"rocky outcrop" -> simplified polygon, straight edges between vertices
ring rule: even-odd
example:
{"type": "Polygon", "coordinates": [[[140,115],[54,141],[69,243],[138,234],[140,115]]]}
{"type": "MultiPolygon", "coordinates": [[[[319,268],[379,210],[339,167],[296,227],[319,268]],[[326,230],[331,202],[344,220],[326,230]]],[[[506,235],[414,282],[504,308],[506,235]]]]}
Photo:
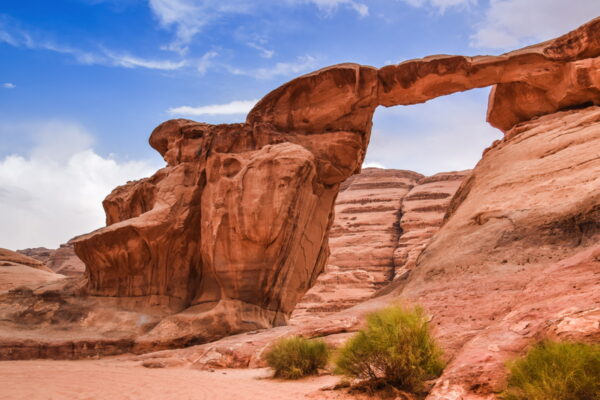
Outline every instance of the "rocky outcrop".
{"type": "Polygon", "coordinates": [[[323,338],[334,345],[348,338],[349,334],[359,329],[366,313],[399,301],[422,305],[431,317],[431,326],[449,362],[442,376],[436,383],[427,400],[494,400],[504,384],[506,362],[524,353],[528,346],[544,338],[596,342],[600,341],[600,245],[600,155],[600,106],[560,112],[517,125],[500,141],[487,150],[482,159],[461,185],[451,203],[446,220],[405,278],[393,282],[377,296],[351,308],[300,324],[245,334],[190,348],[145,355],[139,358],[141,364],[152,365],[186,364],[198,368],[261,366],[261,354],[280,336],[299,335],[323,338]]]}
{"type": "Polygon", "coordinates": [[[205,335],[212,329],[227,333],[284,323],[299,299],[310,288],[325,265],[328,253],[328,230],[333,221],[333,204],[341,183],[360,169],[369,139],[373,112],[378,105],[412,104],[459,91],[496,84],[488,117],[492,124],[506,130],[514,123],[563,108],[597,102],[595,57],[600,56],[600,20],[596,20],[561,38],[497,57],[436,56],[379,69],[351,64],[333,66],[296,79],[267,94],[250,112],[245,124],[215,126],[184,120],[169,121],[156,128],[149,140],[168,165],[149,178],[116,189],[104,202],[108,226],[75,240],[75,250],[87,266],[88,294],[112,297],[169,308],[172,312],[183,312],[161,322],[147,340],[158,340],[175,331],[171,326],[186,326],[177,333],[188,338],[205,335]],[[512,94],[504,85],[518,86],[524,94],[523,83],[545,95],[544,99],[517,110],[503,98],[512,94]],[[238,321],[222,320],[223,311],[238,313],[238,321]],[[206,327],[206,321],[218,321],[213,328],[206,327]]]}
{"type": "Polygon", "coordinates": [[[305,295],[295,309],[292,319],[295,324],[301,323],[307,317],[314,317],[348,308],[370,297],[384,285],[390,282],[394,274],[394,261],[393,254],[400,235],[399,222],[402,200],[423,176],[415,172],[399,170],[367,168],[360,173],[349,178],[341,187],[335,206],[335,219],[331,229],[329,243],[331,253],[326,267],[314,286],[305,295]]]}
{"type": "Polygon", "coordinates": [[[74,251],[73,244],[69,242],[61,245],[58,249],[48,249],[43,247],[23,249],[16,252],[35,259],[41,262],[54,272],[62,275],[75,277],[83,275],[85,271],[85,266],[82,261],[78,258],[74,251]]]}
{"type": "Polygon", "coordinates": [[[471,171],[441,173],[421,179],[402,200],[399,225],[401,232],[393,255],[394,267],[394,279],[400,279],[405,278],[407,273],[415,267],[418,258],[428,244],[433,235],[441,228],[446,212],[455,193],[464,179],[471,171]]]}
{"type": "Polygon", "coordinates": [[[19,288],[33,288],[64,278],[64,276],[56,274],[39,261],[16,252],[6,249],[0,248],[0,294],[19,288]]]}
{"type": "MultiPolygon", "coordinates": [[[[379,68],[351,64],[336,65],[298,78],[269,93],[250,112],[244,124],[210,125],[177,119],[163,123],[151,134],[150,143],[163,157],[168,165],[151,177],[116,188],[104,201],[108,226],[74,240],[75,251],[86,265],[86,282],[83,293],[98,301],[113,301],[127,310],[144,310],[162,319],[149,330],[130,330],[136,334],[134,352],[213,340],[227,334],[283,324],[300,298],[314,284],[328,257],[328,233],[333,220],[334,202],[341,184],[352,174],[359,172],[370,136],[372,115],[377,106],[409,105],[472,88],[496,85],[490,101],[488,121],[507,132],[506,140],[522,137],[519,123],[564,109],[599,104],[597,59],[600,55],[600,18],[562,37],[499,56],[435,56],[379,68]]],[[[454,265],[457,271],[471,270],[476,264],[457,258],[486,236],[489,220],[510,225],[514,218],[503,218],[503,210],[491,209],[471,217],[484,230],[465,244],[467,236],[452,236],[453,244],[462,247],[444,260],[431,261],[440,237],[455,228],[451,224],[464,209],[480,179],[475,175],[465,181],[451,205],[446,226],[419,259],[413,276],[427,282],[443,265],[454,265]]],[[[497,162],[493,171],[536,176],[538,169],[506,164],[497,162]]],[[[548,232],[561,230],[563,225],[576,234],[577,215],[566,214],[566,222],[548,226],[548,232]]],[[[502,239],[515,242],[529,232],[525,226],[502,239]]],[[[550,148],[544,158],[549,161],[554,154],[566,154],[562,149],[550,148]]],[[[495,207],[499,198],[483,196],[491,202],[484,206],[495,207]]],[[[575,137],[565,134],[556,138],[552,144],[575,137]]],[[[528,211],[516,203],[510,205],[527,216],[528,211]]],[[[588,230],[586,216],[578,230],[588,230]]],[[[524,196],[536,197],[536,193],[524,191],[524,196]]],[[[451,273],[443,282],[452,284],[451,273]]]]}
{"type": "Polygon", "coordinates": [[[431,314],[436,333],[451,361],[429,399],[484,399],[502,388],[506,361],[520,354],[530,344],[545,337],[597,340],[600,330],[600,281],[598,277],[600,262],[598,244],[600,237],[600,106],[560,112],[517,125],[506,134],[505,138],[489,149],[468,178],[464,181],[451,203],[446,222],[419,258],[408,279],[393,292],[393,296],[424,305],[431,314]]]}

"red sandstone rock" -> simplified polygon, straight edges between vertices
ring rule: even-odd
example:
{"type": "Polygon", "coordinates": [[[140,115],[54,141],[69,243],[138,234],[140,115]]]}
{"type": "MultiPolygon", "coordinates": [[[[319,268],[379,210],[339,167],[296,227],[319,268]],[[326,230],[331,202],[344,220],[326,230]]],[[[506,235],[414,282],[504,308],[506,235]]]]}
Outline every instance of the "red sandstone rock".
{"type": "Polygon", "coordinates": [[[70,243],[62,244],[58,249],[36,248],[30,248],[16,251],[19,253],[33,258],[43,263],[54,272],[67,276],[81,276],[85,271],[85,266],[82,261],[78,258],[74,251],[73,244],[69,242],[70,243]]]}
{"type": "Polygon", "coordinates": [[[0,248],[0,293],[4,293],[10,290],[18,288],[34,288],[46,283],[64,278],[64,276],[55,274],[42,263],[37,260],[15,252],[6,249],[0,248]]]}
{"type": "Polygon", "coordinates": [[[419,256],[428,244],[431,238],[442,226],[446,212],[455,193],[463,180],[472,171],[468,171],[441,173],[420,180],[403,199],[400,212],[401,216],[399,223],[401,233],[393,256],[395,272],[394,279],[405,277],[406,273],[414,268],[419,256]]]}
{"type": "Polygon", "coordinates": [[[375,291],[391,281],[394,271],[393,254],[400,233],[398,223],[401,201],[422,175],[409,171],[377,169],[365,169],[358,175],[354,175],[345,182],[340,191],[335,206],[335,219],[330,232],[330,246],[331,252],[326,269],[312,289],[308,291],[294,311],[293,324],[300,324],[305,317],[313,318],[350,307],[372,296],[375,291]]]}
{"type": "MultiPolygon", "coordinates": [[[[236,332],[284,323],[296,304],[324,268],[328,254],[328,233],[333,220],[333,206],[341,183],[360,169],[369,139],[372,115],[376,107],[418,103],[443,95],[478,87],[497,85],[490,104],[489,121],[507,132],[506,143],[519,143],[528,125],[512,125],[563,109],[598,103],[596,58],[600,56],[600,18],[560,38],[496,57],[435,56],[378,69],[354,64],[337,65],[297,78],[266,95],[249,114],[246,123],[214,126],[185,120],[167,121],[154,130],[149,143],[162,154],[168,165],[151,177],[119,187],[104,202],[108,226],[75,240],[75,251],[87,266],[85,292],[101,307],[103,302],[113,300],[139,317],[142,309],[163,319],[152,330],[130,329],[127,337],[136,336],[135,351],[192,344],[236,332]]],[[[524,222],[532,209],[540,211],[552,232],[556,216],[577,219],[565,203],[544,209],[528,200],[546,189],[553,193],[552,202],[570,193],[554,192],[552,181],[526,187],[519,198],[500,186],[503,179],[511,185],[539,177],[537,163],[528,164],[516,157],[494,163],[493,171],[505,174],[485,181],[506,196],[489,195],[473,189],[483,185],[475,172],[464,184],[451,205],[448,221],[420,258],[409,281],[398,283],[407,298],[417,291],[426,304],[434,296],[449,297],[418,286],[443,276],[443,284],[456,283],[453,278],[478,267],[477,258],[482,254],[499,257],[494,251],[508,242],[518,245],[522,237],[531,237],[531,252],[542,251],[538,243],[546,241],[539,224],[529,230],[524,222]],[[485,208],[466,219],[462,213],[471,200],[485,208]],[[517,230],[510,230],[515,218],[504,218],[510,207],[520,212],[512,217],[525,218],[517,230]],[[506,236],[488,230],[498,223],[509,230],[506,236]],[[463,232],[456,227],[468,219],[471,229],[463,232]],[[460,251],[449,251],[455,245],[460,251]]],[[[446,344],[452,352],[481,324],[464,322],[461,333],[450,332],[446,344]]],[[[535,159],[547,161],[555,154],[566,155],[563,148],[549,147],[535,159]]],[[[586,189],[583,199],[596,189],[591,178],[577,181],[586,189]]],[[[554,136],[552,146],[582,136],[569,134],[554,136]]],[[[335,323],[313,331],[336,332],[335,323]]],[[[590,222],[586,219],[579,230],[587,230],[590,222]]],[[[493,149],[485,157],[494,161],[493,149]]],[[[470,287],[468,282],[459,284],[462,289],[470,287]]],[[[529,251],[514,251],[524,257],[529,251]]],[[[549,142],[547,136],[537,141],[549,142]]]]}
{"type": "Polygon", "coordinates": [[[431,316],[431,325],[449,360],[448,365],[427,400],[474,400],[493,399],[504,383],[505,362],[523,353],[528,346],[543,338],[578,340],[597,342],[600,338],[600,282],[597,277],[600,266],[600,214],[600,106],[586,109],[555,113],[517,126],[509,131],[505,139],[492,146],[461,186],[453,200],[446,222],[434,236],[406,279],[392,283],[382,295],[345,310],[302,324],[246,334],[191,348],[146,355],[142,359],[181,360],[196,367],[247,367],[260,365],[260,355],[268,345],[281,336],[299,334],[309,337],[330,337],[333,342],[360,327],[365,313],[398,301],[422,304],[431,316]]]}

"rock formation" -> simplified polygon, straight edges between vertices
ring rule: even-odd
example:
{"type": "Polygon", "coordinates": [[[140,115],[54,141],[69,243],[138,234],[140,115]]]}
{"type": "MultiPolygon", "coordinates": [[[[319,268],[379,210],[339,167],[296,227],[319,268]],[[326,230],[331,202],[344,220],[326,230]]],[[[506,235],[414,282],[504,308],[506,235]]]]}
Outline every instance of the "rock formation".
{"type": "MultiPolygon", "coordinates": [[[[333,206],[341,184],[360,169],[370,137],[372,115],[377,106],[410,105],[463,90],[494,85],[487,117],[491,124],[506,132],[505,143],[518,143],[560,122],[537,128],[534,118],[564,110],[599,104],[600,18],[557,39],[499,56],[434,56],[379,68],[344,63],[299,77],[268,94],[250,112],[244,124],[209,125],[186,120],[171,120],[154,129],[149,142],[163,157],[168,165],[151,177],[116,188],[104,201],[108,226],[74,240],[75,252],[86,265],[84,292],[91,302],[108,302],[134,315],[127,316],[160,322],[137,329],[133,323],[124,349],[140,351],[199,343],[233,333],[283,324],[303,294],[312,286],[323,269],[328,256],[328,232],[334,220],[333,206]]],[[[392,285],[408,298],[449,298],[417,285],[442,278],[439,284],[469,287],[451,278],[478,268],[505,269],[504,264],[478,264],[474,254],[490,254],[491,260],[502,257],[494,251],[508,243],[525,244],[529,234],[543,242],[554,235],[561,240],[575,236],[578,247],[596,227],[587,199],[578,205],[580,213],[574,214],[573,192],[591,200],[597,186],[592,175],[574,177],[579,187],[557,192],[552,190],[557,184],[542,180],[544,163],[570,153],[574,138],[595,144],[583,134],[572,135],[563,127],[530,163],[517,157],[493,158],[511,145],[498,144],[483,157],[497,162],[476,167],[480,171],[488,169],[503,176],[473,174],[462,185],[451,204],[444,227],[416,263],[415,274],[392,285]],[[539,177],[540,186],[524,184],[519,198],[511,186],[511,200],[488,193],[539,177]],[[555,201],[562,196],[569,200],[544,210],[541,201],[555,201]],[[489,230],[499,223],[510,233],[500,235],[489,230]],[[447,256],[451,244],[460,249],[447,256]],[[538,195],[550,191],[553,197],[538,195]]],[[[519,251],[507,262],[517,277],[519,256],[541,261],[543,249],[536,244],[531,251],[519,251]]],[[[573,131],[592,125],[596,114],[587,111],[570,126],[573,131]]],[[[450,332],[450,349],[468,339],[463,333],[450,332]]],[[[472,331],[485,325],[466,321],[463,325],[472,331]]],[[[582,160],[582,168],[594,168],[594,159],[582,160]]],[[[488,287],[479,282],[474,291],[488,287]]],[[[564,169],[580,168],[566,163],[564,169]]],[[[564,177],[557,173],[557,183],[564,177]]]]}
{"type": "Polygon", "coordinates": [[[314,285],[299,302],[289,322],[296,325],[305,324],[309,319],[318,318],[345,309],[368,299],[393,279],[401,277],[414,266],[417,258],[441,226],[450,201],[464,178],[470,171],[441,173],[428,177],[409,171],[366,168],[358,175],[352,176],[342,185],[335,206],[335,219],[330,232],[330,255],[327,266],[314,285]]]}
{"type": "Polygon", "coordinates": [[[35,287],[64,278],[64,276],[56,274],[39,261],[21,254],[6,249],[0,248],[0,294],[20,287],[35,287]]]}
{"type": "Polygon", "coordinates": [[[558,112],[516,125],[503,139],[491,146],[452,199],[445,222],[418,259],[408,275],[391,283],[375,297],[351,308],[300,324],[245,334],[190,348],[144,355],[138,359],[145,365],[191,365],[195,368],[249,367],[262,366],[261,355],[268,346],[280,337],[299,334],[308,337],[319,337],[334,345],[344,341],[360,327],[366,313],[399,301],[423,305],[431,317],[431,325],[449,363],[426,400],[493,400],[505,384],[506,362],[524,353],[528,346],[544,338],[596,342],[600,341],[600,215],[600,107],[592,106],[584,109],[558,112]]]}
{"type": "Polygon", "coordinates": [[[245,311],[245,320],[256,321],[249,326],[283,324],[298,300],[312,285],[324,267],[328,252],[328,230],[333,221],[333,206],[340,184],[360,168],[369,139],[372,115],[378,105],[389,106],[422,102],[435,97],[473,88],[497,84],[490,102],[489,120],[494,125],[506,130],[517,122],[564,108],[599,102],[597,83],[600,76],[595,57],[600,56],[600,20],[596,20],[556,40],[496,57],[435,56],[378,69],[352,64],[334,66],[298,78],[266,95],[250,113],[245,124],[215,126],[184,120],[169,121],[159,126],[151,135],[150,143],[165,159],[167,166],[152,177],[117,188],[104,202],[108,226],[75,240],[75,250],[87,266],[88,290],[91,295],[141,299],[146,298],[149,305],[167,306],[175,312],[201,305],[197,312],[206,312],[223,302],[245,311]],[[544,98],[518,108],[505,99],[532,96],[534,92],[544,98]]]}
{"type": "Polygon", "coordinates": [[[529,344],[547,336],[583,340],[600,340],[600,257],[600,107],[593,106],[584,109],[559,112],[519,124],[507,132],[504,139],[489,149],[452,200],[447,220],[420,257],[409,278],[392,295],[423,304],[433,317],[432,323],[445,350],[452,359],[429,399],[484,399],[502,388],[506,361],[521,354],[529,344]]]}
{"type": "Polygon", "coordinates": [[[85,266],[81,260],[75,255],[73,244],[69,242],[61,245],[58,249],[48,249],[43,247],[23,249],[16,252],[35,259],[41,262],[54,272],[67,276],[81,276],[85,271],[85,266]]]}
{"type": "Polygon", "coordinates": [[[313,316],[338,311],[356,304],[369,298],[375,291],[391,281],[394,273],[393,253],[398,241],[400,233],[399,225],[400,209],[403,198],[422,176],[416,172],[397,170],[375,169],[368,168],[346,180],[340,189],[335,206],[335,219],[330,232],[329,244],[331,253],[325,270],[297,306],[293,316],[294,323],[299,323],[303,316],[313,316]]]}
{"type": "Polygon", "coordinates": [[[471,171],[467,171],[441,173],[421,179],[415,187],[403,198],[400,213],[401,217],[399,224],[401,232],[393,257],[394,261],[394,279],[402,279],[407,273],[414,268],[420,255],[426,247],[433,236],[441,227],[452,198],[462,182],[471,171]]]}

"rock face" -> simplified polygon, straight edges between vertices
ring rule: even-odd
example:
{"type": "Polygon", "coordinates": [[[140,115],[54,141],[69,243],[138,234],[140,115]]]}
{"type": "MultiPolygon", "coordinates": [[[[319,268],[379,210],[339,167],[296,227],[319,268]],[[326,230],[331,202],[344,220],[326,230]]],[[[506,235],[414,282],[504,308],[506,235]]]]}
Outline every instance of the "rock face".
{"type": "Polygon", "coordinates": [[[409,171],[368,168],[348,179],[341,187],[335,206],[335,219],[330,232],[330,255],[327,266],[314,285],[298,303],[290,322],[295,325],[303,324],[314,318],[319,318],[350,307],[366,300],[394,279],[405,277],[406,272],[413,268],[418,257],[441,226],[452,197],[469,171],[441,173],[428,177],[409,171]]]}
{"type": "Polygon", "coordinates": [[[518,355],[531,343],[545,337],[598,340],[600,336],[600,257],[600,106],[560,112],[519,124],[506,133],[505,138],[489,149],[472,173],[463,183],[452,202],[447,220],[420,257],[411,275],[392,295],[423,304],[432,315],[436,333],[448,355],[453,358],[429,399],[472,399],[486,398],[502,387],[505,361],[518,355]]]}
{"type": "Polygon", "coordinates": [[[74,251],[73,244],[69,242],[70,243],[63,244],[57,249],[49,249],[41,247],[37,248],[30,248],[16,251],[19,253],[35,259],[41,262],[54,272],[62,275],[75,277],[82,276],[85,271],[85,266],[82,261],[78,258],[74,251]]]}
{"type": "Polygon", "coordinates": [[[421,179],[402,200],[402,206],[400,211],[401,217],[399,224],[401,232],[393,255],[394,263],[394,279],[400,279],[415,267],[418,258],[428,244],[433,235],[439,230],[443,223],[446,212],[455,193],[464,179],[471,171],[441,173],[421,179]]]}
{"type": "Polygon", "coordinates": [[[399,170],[368,168],[348,179],[342,186],[335,205],[335,219],[330,232],[330,255],[327,266],[312,289],[308,291],[296,308],[293,317],[294,323],[300,323],[306,316],[313,317],[337,311],[354,305],[372,296],[375,291],[391,281],[394,274],[394,260],[393,255],[400,233],[399,222],[402,200],[423,176],[415,172],[399,170]]]}
{"type": "Polygon", "coordinates": [[[0,248],[0,294],[17,288],[26,287],[37,287],[43,284],[55,281],[64,278],[64,276],[55,274],[42,263],[37,260],[15,252],[6,249],[0,248]]]}

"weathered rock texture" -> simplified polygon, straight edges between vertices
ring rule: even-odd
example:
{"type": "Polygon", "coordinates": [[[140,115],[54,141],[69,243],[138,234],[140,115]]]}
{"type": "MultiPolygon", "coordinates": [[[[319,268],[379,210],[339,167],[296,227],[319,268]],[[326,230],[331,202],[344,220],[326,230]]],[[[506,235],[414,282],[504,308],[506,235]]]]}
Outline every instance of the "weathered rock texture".
{"type": "Polygon", "coordinates": [[[421,304],[431,316],[431,325],[449,363],[427,400],[492,400],[503,387],[506,361],[523,354],[529,345],[543,339],[600,342],[600,144],[600,107],[593,106],[585,109],[559,112],[516,125],[505,137],[490,148],[454,196],[446,221],[406,276],[393,282],[376,297],[345,310],[296,326],[280,327],[253,334],[245,334],[186,349],[152,354],[140,357],[143,364],[189,364],[196,368],[261,366],[261,353],[280,336],[297,335],[322,338],[335,345],[361,326],[364,314],[398,301],[421,304]]]}
{"type": "Polygon", "coordinates": [[[452,197],[469,171],[441,173],[428,177],[409,171],[378,169],[368,168],[348,179],[341,187],[335,206],[335,219],[330,232],[330,255],[327,266],[314,285],[299,302],[289,322],[297,325],[306,323],[308,319],[317,318],[351,307],[371,297],[380,289],[394,279],[400,278],[413,268],[418,257],[434,234],[440,229],[452,197]]]}
{"type": "Polygon", "coordinates": [[[490,148],[454,197],[446,223],[430,242],[407,281],[393,295],[423,304],[433,316],[432,322],[447,353],[453,357],[430,399],[485,398],[503,387],[504,361],[520,354],[527,345],[546,336],[549,332],[559,337],[593,340],[600,339],[600,250],[598,246],[600,238],[600,107],[590,107],[585,109],[557,113],[517,125],[509,131],[503,140],[490,148]]]}
{"type": "Polygon", "coordinates": [[[20,287],[34,287],[63,278],[64,276],[56,274],[49,269],[41,262],[37,260],[7,249],[0,248],[0,294],[20,287]]]}
{"type": "Polygon", "coordinates": [[[316,316],[350,307],[368,298],[384,285],[390,282],[394,274],[394,260],[393,255],[400,233],[399,222],[402,200],[423,176],[415,172],[389,169],[375,169],[369,168],[349,178],[342,186],[335,205],[335,219],[330,232],[330,255],[327,266],[313,287],[306,294],[296,308],[293,315],[294,323],[302,322],[304,316],[316,316]]]}
{"type": "Polygon", "coordinates": [[[35,259],[41,262],[53,271],[62,275],[69,276],[81,276],[85,271],[85,266],[82,261],[78,258],[74,251],[73,244],[69,242],[61,245],[58,249],[49,249],[42,247],[19,250],[17,252],[35,259]]]}
{"type": "Polygon", "coordinates": [[[403,198],[400,213],[401,217],[399,224],[401,233],[393,255],[394,267],[394,279],[401,279],[415,266],[418,258],[428,244],[431,238],[441,227],[452,198],[462,182],[471,171],[441,173],[421,179],[415,187],[403,198]]]}
{"type": "MultiPolygon", "coordinates": [[[[517,123],[564,109],[599,104],[600,19],[595,20],[558,39],[499,56],[435,56],[378,69],[354,64],[336,65],[298,78],[269,93],[250,112],[244,124],[214,126],[178,119],[161,124],[151,135],[150,142],[168,164],[151,177],[115,189],[104,202],[108,226],[74,240],[75,251],[86,265],[86,292],[94,298],[114,299],[123,307],[155,307],[170,315],[136,341],[138,352],[164,346],[179,346],[213,339],[227,334],[284,323],[296,304],[324,268],[328,254],[328,232],[333,220],[333,206],[341,183],[360,170],[370,135],[372,114],[377,106],[410,105],[463,90],[496,85],[490,99],[488,121],[508,133],[507,139],[521,140],[517,123]]],[[[424,283],[438,274],[437,269],[455,262],[456,272],[474,268],[469,259],[457,258],[477,244],[480,255],[495,248],[481,242],[496,222],[511,227],[511,222],[535,209],[528,199],[538,199],[529,185],[518,198],[510,191],[517,214],[505,219],[495,208],[499,197],[489,196],[490,204],[477,203],[491,209],[474,216],[478,233],[466,244],[466,236],[454,236],[447,242],[462,248],[436,264],[431,261],[436,248],[424,253],[415,270],[424,283]]],[[[482,178],[469,177],[453,202],[445,232],[453,230],[474,188],[482,178]]],[[[510,171],[521,179],[534,179],[540,172],[532,167],[512,164],[510,159],[496,162],[491,170],[503,173],[507,183],[510,171]]],[[[517,224],[518,229],[502,239],[519,244],[520,235],[537,235],[543,230],[517,224]]],[[[554,215],[577,218],[566,209],[573,203],[561,203],[554,215]]],[[[549,148],[540,159],[551,160],[554,154],[568,154],[558,148],[549,148]]],[[[551,145],[577,137],[561,131],[551,145]]],[[[577,181],[582,187],[592,185],[593,178],[577,181]]],[[[588,217],[584,214],[581,230],[588,230],[588,217]]],[[[449,273],[442,283],[457,284],[449,273]]],[[[548,232],[562,229],[561,224],[548,226],[548,232]]],[[[555,183],[544,181],[549,191],[555,183]]],[[[585,199],[594,189],[586,187],[585,199]]],[[[568,193],[554,193],[554,200],[568,193]]],[[[492,177],[488,185],[499,185],[492,177]]],[[[590,169],[591,160],[581,164],[590,169]]]]}

